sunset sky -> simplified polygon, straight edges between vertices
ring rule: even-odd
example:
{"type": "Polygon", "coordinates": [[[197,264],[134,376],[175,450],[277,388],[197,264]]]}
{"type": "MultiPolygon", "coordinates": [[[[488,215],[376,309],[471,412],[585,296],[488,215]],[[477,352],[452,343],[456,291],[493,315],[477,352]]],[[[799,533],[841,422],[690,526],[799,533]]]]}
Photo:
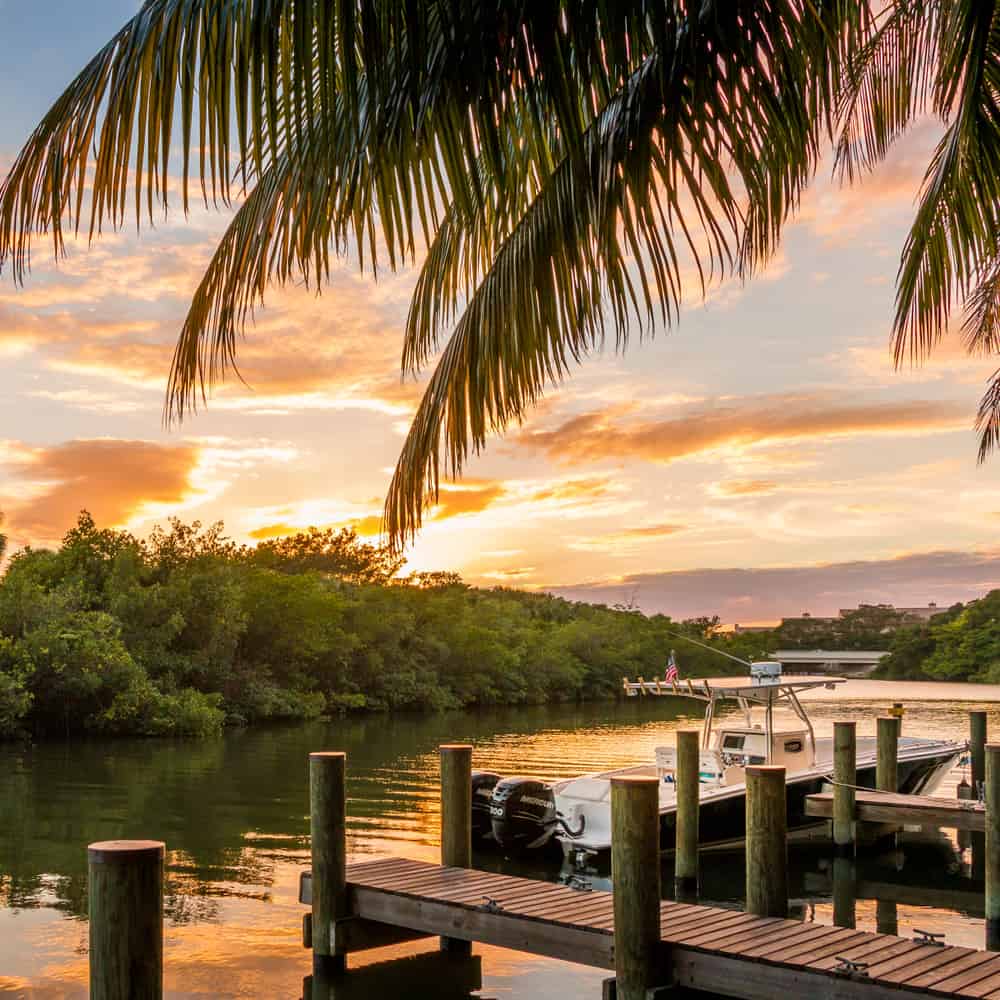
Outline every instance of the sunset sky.
{"type": "MultiPolygon", "coordinates": [[[[458,484],[448,484],[409,556],[410,569],[456,569],[471,583],[546,588],[608,602],[627,600],[680,616],[717,612],[727,621],[749,621],[807,610],[818,613],[864,601],[948,604],[1000,585],[995,539],[1000,522],[1000,459],[978,468],[973,423],[978,397],[995,362],[964,357],[956,337],[923,369],[894,371],[888,346],[895,273],[914,199],[936,132],[932,122],[907,138],[886,166],[862,186],[841,191],[823,170],[767,273],[746,287],[732,280],[701,296],[694,283],[679,326],[618,356],[611,350],[592,358],[538,407],[525,425],[493,441],[458,484]]],[[[385,490],[420,388],[398,376],[402,328],[416,270],[381,275],[377,283],[345,258],[320,297],[300,287],[272,292],[240,352],[243,379],[220,387],[206,409],[173,430],[162,425],[163,393],[172,347],[189,298],[229,215],[200,209],[185,219],[179,211],[153,229],[106,236],[89,249],[82,240],[57,267],[45,242],[37,244],[34,272],[23,289],[0,277],[0,503],[11,545],[54,543],[86,506],[99,522],[143,532],[171,515],[208,522],[222,519],[237,540],[260,539],[307,527],[353,524],[376,535],[385,490]]],[[[0,70],[0,170],[6,172],[22,141],[66,83],[139,4],[123,0],[0,2],[6,33],[0,70]]]]}

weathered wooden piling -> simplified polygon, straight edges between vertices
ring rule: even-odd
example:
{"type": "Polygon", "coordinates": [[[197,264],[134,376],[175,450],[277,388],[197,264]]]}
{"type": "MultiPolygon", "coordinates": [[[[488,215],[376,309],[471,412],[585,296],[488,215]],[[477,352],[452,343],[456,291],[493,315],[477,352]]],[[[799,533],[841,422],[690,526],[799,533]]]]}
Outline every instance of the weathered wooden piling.
{"type": "Polygon", "coordinates": [[[894,793],[898,791],[898,743],[900,727],[900,718],[882,716],[877,719],[877,743],[876,786],[878,790],[894,793]]]}
{"type": "Polygon", "coordinates": [[[681,895],[688,895],[697,888],[699,872],[699,812],[700,790],[699,776],[700,734],[693,730],[677,731],[675,779],[676,799],[676,828],[675,887],[681,895]]]}
{"type": "Polygon", "coordinates": [[[971,764],[972,798],[979,798],[985,777],[985,765],[987,737],[987,711],[977,710],[969,712],[970,737],[969,741],[971,764]]]}
{"type": "Polygon", "coordinates": [[[834,723],[834,794],[832,831],[835,853],[842,858],[853,855],[855,848],[855,787],[857,783],[856,764],[856,723],[852,721],[839,721],[834,723]]]}
{"type": "Polygon", "coordinates": [[[768,765],[758,765],[746,767],[746,912],[765,917],[787,917],[788,900],[787,881],[787,824],[785,770],[784,766],[768,765]]]}
{"type": "Polygon", "coordinates": [[[163,993],[163,939],[162,922],[164,843],[157,841],[121,841],[94,842],[88,848],[90,1000],[130,1000],[135,997],[151,1000],[161,1000],[163,993]]]}
{"type": "Polygon", "coordinates": [[[985,867],[985,893],[986,949],[1000,952],[1000,744],[985,744],[985,794],[986,800],[985,867]]]}
{"type": "Polygon", "coordinates": [[[647,991],[657,986],[660,943],[660,907],[659,806],[658,801],[659,779],[651,776],[622,776],[612,778],[612,879],[613,883],[615,986],[617,1000],[646,1000],[647,991]]]}
{"type": "MultiPolygon", "coordinates": [[[[472,746],[467,744],[448,744],[440,746],[441,815],[441,864],[448,867],[470,868],[472,859],[471,836],[471,811],[472,807],[471,776],[472,746]]],[[[471,942],[460,939],[442,937],[440,942],[442,950],[469,955],[471,951],[471,942]]]]}
{"type": "Polygon", "coordinates": [[[322,980],[346,970],[346,955],[336,942],[336,924],[350,915],[346,884],[346,754],[342,752],[317,752],[309,754],[310,786],[312,887],[312,937],[314,974],[322,980]]]}
{"type": "Polygon", "coordinates": [[[843,856],[833,858],[832,875],[833,897],[833,924],[843,928],[853,929],[856,927],[856,873],[854,859],[843,856]]]}
{"type": "Polygon", "coordinates": [[[877,899],[876,904],[876,933],[894,936],[898,936],[898,905],[896,900],[877,899]]]}

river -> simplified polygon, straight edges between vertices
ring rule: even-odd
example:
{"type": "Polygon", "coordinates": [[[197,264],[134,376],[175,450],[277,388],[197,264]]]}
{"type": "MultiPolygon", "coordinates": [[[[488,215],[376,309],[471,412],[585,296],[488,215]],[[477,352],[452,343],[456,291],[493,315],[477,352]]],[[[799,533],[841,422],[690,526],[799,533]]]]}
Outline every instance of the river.
{"type": "MultiPolygon", "coordinates": [[[[308,866],[307,754],[315,749],[348,751],[349,850],[355,857],[392,854],[436,861],[438,848],[437,745],[462,740],[475,744],[474,765],[498,771],[556,777],[652,760],[655,747],[672,741],[671,732],[701,720],[700,704],[652,698],[621,703],[541,707],[419,716],[369,717],[291,727],[233,731],[214,741],[95,741],[0,747],[0,998],[78,998],[87,996],[86,844],[118,837],[160,839],[167,843],[165,954],[167,997],[300,997],[310,958],[300,942],[303,907],[296,902],[299,873],[308,866]]],[[[947,932],[947,943],[983,947],[982,885],[972,880],[970,851],[961,849],[953,832],[932,835],[906,834],[901,849],[859,863],[858,929],[876,929],[876,895],[894,899],[900,934],[919,928],[947,932]]],[[[855,718],[861,735],[874,733],[876,715],[894,701],[905,702],[904,733],[966,739],[968,709],[986,703],[992,733],[1000,733],[1000,686],[852,681],[833,691],[822,690],[804,699],[819,735],[830,734],[834,719],[855,718]]],[[[482,967],[482,997],[545,998],[598,997],[605,972],[478,946],[482,967]]],[[[829,858],[815,848],[790,852],[792,910],[811,920],[832,923],[829,858]]],[[[737,905],[742,899],[742,856],[706,858],[703,865],[703,901],[737,905]]],[[[405,966],[406,997],[438,997],[440,983],[416,966],[405,966]]],[[[418,942],[351,960],[355,966],[431,950],[432,944],[418,942]]],[[[476,860],[484,866],[555,879],[559,871],[510,863],[491,855],[476,860]]],[[[673,889],[669,863],[664,868],[665,892],[673,889]]]]}

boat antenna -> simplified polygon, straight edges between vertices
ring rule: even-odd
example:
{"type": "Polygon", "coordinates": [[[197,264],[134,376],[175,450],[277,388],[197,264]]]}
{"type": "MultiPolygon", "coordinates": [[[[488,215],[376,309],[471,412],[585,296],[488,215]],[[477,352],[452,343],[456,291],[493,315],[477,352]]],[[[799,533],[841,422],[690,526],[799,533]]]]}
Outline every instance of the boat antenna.
{"type": "Polygon", "coordinates": [[[668,634],[677,638],[691,643],[702,648],[739,663],[747,667],[752,667],[752,663],[718,649],[708,644],[700,642],[688,636],[668,629],[663,629],[668,634]]]}

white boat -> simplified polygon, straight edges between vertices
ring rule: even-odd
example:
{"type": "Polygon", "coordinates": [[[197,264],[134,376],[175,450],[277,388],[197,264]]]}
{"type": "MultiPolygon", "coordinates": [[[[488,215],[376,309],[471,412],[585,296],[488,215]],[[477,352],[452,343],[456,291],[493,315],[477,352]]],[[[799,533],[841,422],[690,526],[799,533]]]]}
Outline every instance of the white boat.
{"type": "MultiPolygon", "coordinates": [[[[742,843],[745,827],[745,767],[754,764],[782,764],[786,769],[788,827],[793,836],[824,825],[804,812],[804,796],[822,790],[832,779],[833,739],[816,736],[798,693],[821,688],[833,689],[844,678],[782,675],[780,663],[752,663],[749,678],[726,677],[683,682],[624,682],[627,696],[647,694],[690,698],[707,704],[700,755],[700,842],[704,848],[728,848],[742,843]],[[717,723],[719,702],[736,701],[744,717],[717,723]]],[[[490,789],[490,825],[493,838],[508,851],[540,849],[555,838],[568,856],[584,856],[609,850],[611,842],[611,779],[620,775],[652,774],[659,778],[661,845],[666,852],[674,848],[675,779],[675,747],[657,747],[654,762],[548,783],[532,778],[497,779],[490,789]]],[[[898,748],[898,789],[903,794],[932,794],[966,748],[962,743],[902,735],[898,748]]],[[[876,738],[857,738],[857,786],[875,788],[876,738]]]]}

